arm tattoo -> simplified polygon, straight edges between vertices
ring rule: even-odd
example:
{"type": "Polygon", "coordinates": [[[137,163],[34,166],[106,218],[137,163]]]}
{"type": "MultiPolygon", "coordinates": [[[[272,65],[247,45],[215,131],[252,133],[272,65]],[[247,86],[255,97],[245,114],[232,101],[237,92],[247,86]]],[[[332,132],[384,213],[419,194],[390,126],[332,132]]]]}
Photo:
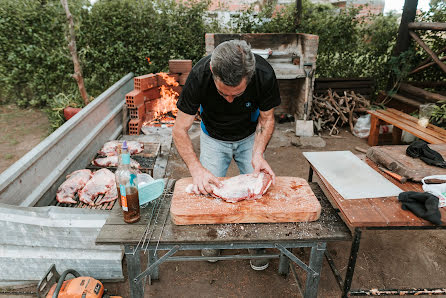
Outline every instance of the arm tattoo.
{"type": "Polygon", "coordinates": [[[256,134],[262,134],[263,130],[264,132],[264,127],[261,125],[259,125],[256,130],[256,134]]]}

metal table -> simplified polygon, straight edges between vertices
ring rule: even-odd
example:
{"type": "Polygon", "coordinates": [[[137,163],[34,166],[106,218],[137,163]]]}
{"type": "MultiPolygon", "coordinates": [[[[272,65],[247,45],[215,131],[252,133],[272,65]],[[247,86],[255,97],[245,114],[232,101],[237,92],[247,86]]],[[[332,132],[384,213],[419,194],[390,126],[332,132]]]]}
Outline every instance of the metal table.
{"type": "Polygon", "coordinates": [[[317,293],[324,253],[328,241],[351,240],[351,233],[328,201],[319,186],[315,183],[310,184],[316,196],[321,203],[322,210],[320,219],[314,222],[300,223],[258,224],[227,224],[178,226],[172,223],[170,217],[170,201],[172,196],[173,184],[170,180],[162,197],[158,216],[148,244],[148,268],[141,268],[140,253],[146,247],[138,244],[145,231],[152,211],[152,206],[142,209],[141,220],[134,224],[125,224],[118,204],[116,204],[96,240],[96,244],[124,244],[127,266],[131,297],[143,297],[144,291],[143,281],[145,276],[149,276],[149,283],[159,277],[159,265],[166,261],[203,261],[211,259],[219,260],[249,259],[266,256],[238,255],[227,255],[216,257],[188,256],[173,256],[178,250],[223,249],[271,248],[279,251],[275,254],[267,254],[267,258],[279,258],[279,274],[288,274],[289,270],[289,259],[295,263],[307,272],[304,297],[317,297],[317,293]],[[291,252],[291,248],[312,247],[308,266],[291,252]],[[158,258],[157,250],[166,250],[165,254],[158,258]]]}
{"type": "MultiPolygon", "coordinates": [[[[446,287],[434,288],[379,289],[351,289],[352,282],[359,250],[362,232],[366,230],[427,230],[446,229],[446,224],[436,226],[429,222],[416,216],[411,212],[402,209],[397,197],[375,198],[371,198],[352,200],[345,200],[318,171],[316,167],[310,163],[310,168],[308,181],[313,181],[313,173],[317,176],[318,180],[323,191],[327,196],[333,206],[339,211],[342,218],[348,226],[354,230],[353,237],[348,265],[344,281],[336,268],[333,260],[326,250],[325,255],[340,288],[342,292],[342,297],[357,296],[402,295],[442,295],[446,294],[446,287]]],[[[380,171],[375,163],[364,157],[366,163],[386,178],[404,191],[412,191],[423,192],[421,184],[410,182],[402,184],[387,174],[380,171]]],[[[442,215],[442,219],[446,218],[446,208],[440,208],[442,215]]]]}

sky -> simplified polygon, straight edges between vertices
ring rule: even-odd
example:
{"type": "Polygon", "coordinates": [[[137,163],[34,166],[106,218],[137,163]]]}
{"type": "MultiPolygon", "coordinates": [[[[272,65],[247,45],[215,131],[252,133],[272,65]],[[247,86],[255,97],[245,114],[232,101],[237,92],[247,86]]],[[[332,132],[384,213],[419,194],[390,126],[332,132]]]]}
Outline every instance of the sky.
{"type": "MultiPolygon", "coordinates": [[[[401,13],[405,1],[403,0],[385,0],[384,14],[385,13],[387,13],[393,10],[398,12],[401,13]]],[[[429,0],[418,0],[418,4],[417,8],[423,11],[427,11],[429,8],[429,0]]]]}

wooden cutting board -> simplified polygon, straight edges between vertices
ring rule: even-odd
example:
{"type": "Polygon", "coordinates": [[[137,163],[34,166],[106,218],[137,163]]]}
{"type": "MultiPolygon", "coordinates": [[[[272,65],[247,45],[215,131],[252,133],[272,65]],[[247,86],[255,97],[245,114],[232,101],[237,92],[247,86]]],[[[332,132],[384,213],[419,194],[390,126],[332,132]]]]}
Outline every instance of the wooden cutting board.
{"type": "Polygon", "coordinates": [[[305,179],[294,177],[276,177],[276,184],[271,186],[267,192],[260,199],[254,200],[247,200],[235,203],[228,203],[222,200],[209,196],[190,194],[185,192],[186,186],[192,183],[192,177],[180,179],[176,182],[170,209],[172,219],[175,224],[180,225],[203,224],[240,223],[262,223],[295,222],[315,221],[319,218],[321,211],[321,205],[305,179]]]}

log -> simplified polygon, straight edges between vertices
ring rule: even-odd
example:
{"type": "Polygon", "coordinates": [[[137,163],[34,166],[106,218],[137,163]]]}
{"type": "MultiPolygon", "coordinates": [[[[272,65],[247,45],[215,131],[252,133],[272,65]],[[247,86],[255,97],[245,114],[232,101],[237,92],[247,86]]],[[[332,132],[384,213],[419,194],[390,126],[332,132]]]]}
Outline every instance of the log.
{"type": "MultiPolygon", "coordinates": [[[[435,62],[429,62],[431,63],[427,63],[418,67],[409,73],[409,75],[413,74],[430,67],[431,66],[437,63],[435,62]]],[[[440,57],[439,60],[442,61],[446,60],[446,56],[442,57],[440,57]]]]}
{"type": "Polygon", "coordinates": [[[446,23],[438,22],[411,22],[409,23],[408,24],[408,28],[412,30],[427,30],[442,31],[446,31],[446,23]]]}
{"type": "Polygon", "coordinates": [[[423,103],[421,103],[417,101],[403,96],[398,94],[388,94],[384,92],[380,92],[380,94],[390,98],[393,99],[394,99],[410,106],[412,106],[418,108],[423,103]]]}
{"type": "Polygon", "coordinates": [[[400,83],[399,88],[399,90],[409,93],[422,98],[430,102],[437,103],[435,102],[442,101],[446,101],[446,96],[441,95],[433,92],[427,91],[423,89],[404,83],[400,83]]]}
{"type": "Polygon", "coordinates": [[[409,35],[426,51],[439,66],[446,74],[446,64],[444,64],[432,50],[421,40],[421,38],[412,31],[409,31],[409,35]]]}
{"type": "Polygon", "coordinates": [[[410,81],[410,84],[413,86],[423,88],[442,88],[446,87],[446,81],[436,81],[438,82],[430,81],[410,81]]]}
{"type": "MultiPolygon", "coordinates": [[[[429,62],[432,58],[430,56],[428,57],[419,64],[416,68],[420,67],[429,62]]],[[[435,52],[437,56],[441,54],[446,51],[446,46],[444,47],[438,51],[436,52],[435,52]]]]}

